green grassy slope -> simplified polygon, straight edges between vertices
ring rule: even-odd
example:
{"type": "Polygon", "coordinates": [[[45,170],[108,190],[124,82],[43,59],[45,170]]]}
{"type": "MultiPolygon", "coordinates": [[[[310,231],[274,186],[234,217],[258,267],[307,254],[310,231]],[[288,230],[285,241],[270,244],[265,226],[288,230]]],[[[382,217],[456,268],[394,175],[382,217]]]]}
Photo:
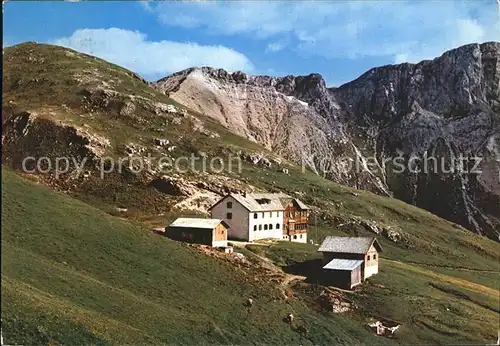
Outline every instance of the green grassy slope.
{"type": "MultiPolygon", "coordinates": [[[[154,103],[171,104],[185,108],[173,100],[149,86],[146,81],[131,71],[96,57],[58,46],[28,42],[5,48],[4,53],[3,96],[2,105],[4,109],[13,112],[24,110],[37,111],[39,117],[45,118],[79,126],[89,126],[93,133],[103,135],[110,140],[115,150],[105,153],[112,156],[117,154],[116,149],[122,145],[131,141],[145,145],[153,145],[153,138],[160,136],[171,139],[185,133],[192,131],[188,121],[165,126],[165,118],[139,104],[142,99],[154,103]],[[137,101],[133,116],[122,115],[119,111],[126,101],[130,101],[131,97],[137,101]],[[107,96],[107,102],[98,95],[90,96],[84,92],[97,89],[108,90],[111,94],[107,96]],[[81,106],[86,103],[82,96],[93,102],[90,110],[81,106]],[[156,130],[162,128],[161,133],[156,130]]],[[[180,149],[178,153],[189,153],[189,149],[193,149],[192,144],[201,150],[213,149],[218,147],[247,148],[262,151],[262,147],[228,131],[216,121],[201,114],[191,111],[189,112],[203,119],[205,128],[220,133],[220,137],[215,139],[196,133],[191,133],[176,144],[180,149]]]]}
{"type": "Polygon", "coordinates": [[[342,317],[316,313],[297,300],[283,301],[276,289],[264,283],[255,283],[232,265],[202,254],[160,236],[154,235],[135,224],[110,216],[90,206],[27,181],[3,169],[2,188],[2,313],[3,335],[6,343],[38,344],[53,341],[66,344],[145,343],[229,343],[318,344],[374,342],[380,341],[354,323],[342,317]],[[304,338],[281,319],[292,311],[299,317],[299,321],[309,329],[308,339],[304,338]],[[257,301],[249,311],[244,305],[250,295],[257,301]]]}
{"type": "Polygon", "coordinates": [[[3,75],[4,93],[4,98],[8,100],[15,98],[15,101],[31,100],[32,105],[55,105],[59,106],[63,103],[67,105],[74,101],[75,94],[88,86],[100,85],[103,80],[112,88],[122,92],[134,93],[134,95],[155,98],[158,94],[152,93],[146,81],[128,70],[96,57],[65,48],[52,45],[27,42],[4,49],[4,60],[9,72],[3,75]],[[78,76],[80,81],[75,80],[72,76],[78,76]],[[75,93],[68,93],[73,89],[75,93]]]}
{"type": "MultiPolygon", "coordinates": [[[[421,266],[392,260],[381,259],[379,274],[372,277],[365,283],[349,294],[349,298],[357,304],[359,308],[353,317],[365,321],[375,318],[391,319],[400,322],[401,326],[395,337],[396,341],[406,345],[411,344],[480,344],[491,343],[496,340],[500,307],[498,287],[499,279],[499,271],[494,266],[490,270],[480,271],[462,270],[458,268],[447,269],[446,274],[437,268],[421,266]]],[[[296,274],[307,275],[307,271],[298,269],[295,264],[321,258],[316,246],[281,242],[269,245],[247,245],[248,250],[267,257],[286,271],[291,271],[296,274]]],[[[299,288],[298,294],[308,299],[299,288]]]]}

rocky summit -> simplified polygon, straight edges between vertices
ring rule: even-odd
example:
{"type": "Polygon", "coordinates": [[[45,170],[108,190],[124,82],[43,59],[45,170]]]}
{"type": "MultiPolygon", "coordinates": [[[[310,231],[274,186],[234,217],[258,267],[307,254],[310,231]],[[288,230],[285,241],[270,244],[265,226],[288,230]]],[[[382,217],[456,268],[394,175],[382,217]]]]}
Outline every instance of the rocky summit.
{"type": "Polygon", "coordinates": [[[188,69],[158,80],[152,86],[172,99],[194,110],[214,118],[234,133],[261,144],[283,157],[340,183],[394,197],[415,205],[491,238],[499,239],[500,230],[500,42],[490,42],[481,44],[470,44],[447,52],[435,59],[413,64],[390,65],[371,69],[357,79],[336,88],[328,88],[321,75],[275,77],[247,75],[241,72],[229,73],[223,70],[206,67],[188,69]]]}

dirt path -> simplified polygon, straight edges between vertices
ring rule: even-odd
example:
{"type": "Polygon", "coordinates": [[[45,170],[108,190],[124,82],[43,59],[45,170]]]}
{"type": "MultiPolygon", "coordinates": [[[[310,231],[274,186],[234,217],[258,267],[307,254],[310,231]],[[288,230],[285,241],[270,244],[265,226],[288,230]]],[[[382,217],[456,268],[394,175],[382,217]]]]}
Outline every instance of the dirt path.
{"type": "Polygon", "coordinates": [[[281,284],[283,288],[287,288],[291,282],[295,281],[296,280],[304,281],[306,278],[307,277],[296,275],[288,274],[283,272],[285,276],[285,277],[282,283],[281,284]]]}
{"type": "Polygon", "coordinates": [[[289,287],[292,282],[297,280],[304,281],[307,277],[297,275],[289,274],[283,271],[282,268],[276,265],[268,258],[264,256],[252,252],[252,257],[259,259],[259,264],[263,268],[267,269],[271,271],[275,274],[282,276],[282,280],[280,284],[280,288],[286,300],[288,298],[287,291],[289,287]]]}

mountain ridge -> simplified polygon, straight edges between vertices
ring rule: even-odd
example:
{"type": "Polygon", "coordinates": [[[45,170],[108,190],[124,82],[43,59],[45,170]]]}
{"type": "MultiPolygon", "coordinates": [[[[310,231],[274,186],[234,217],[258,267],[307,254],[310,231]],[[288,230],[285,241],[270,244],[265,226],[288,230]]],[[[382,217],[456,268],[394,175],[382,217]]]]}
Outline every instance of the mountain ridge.
{"type": "Polygon", "coordinates": [[[483,199],[500,201],[500,179],[495,181],[495,170],[500,167],[498,151],[500,132],[500,42],[487,42],[480,44],[470,44],[445,52],[439,57],[414,64],[407,63],[377,67],[369,70],[356,79],[337,88],[328,88],[321,75],[273,77],[247,75],[241,72],[229,73],[223,70],[206,67],[187,69],[153,82],[152,86],[175,100],[212,117],[236,133],[261,144],[294,162],[298,162],[338,182],[392,196],[423,207],[480,233],[487,234],[496,239],[500,235],[495,229],[500,223],[500,212],[484,213],[483,199]],[[448,178],[442,193],[455,195],[445,208],[434,205],[435,196],[430,196],[421,186],[435,185],[444,174],[433,176],[419,174],[393,177],[384,162],[402,153],[407,162],[413,154],[423,155],[428,152],[444,157],[475,156],[484,159],[481,169],[488,171],[470,182],[457,173],[448,178]],[[361,163],[362,169],[355,172],[346,172],[341,168],[345,157],[361,163]],[[365,169],[369,160],[375,161],[376,170],[365,169]]]}
{"type": "MultiPolygon", "coordinates": [[[[174,76],[183,75],[199,70],[206,72],[215,76],[225,76],[232,77],[234,81],[241,81],[247,79],[259,79],[260,76],[263,80],[267,79],[271,80],[275,79],[277,80],[295,78],[311,78],[320,79],[320,83],[322,83],[326,86],[326,81],[320,73],[314,72],[302,75],[287,74],[282,76],[273,76],[262,74],[250,74],[239,70],[230,72],[222,68],[218,68],[206,65],[201,66],[193,66],[170,74],[150,83],[155,84],[174,76]]],[[[327,87],[330,90],[334,90],[339,89],[366,77],[381,69],[396,68],[407,66],[413,67],[414,66],[425,64],[438,60],[450,55],[458,53],[462,53],[472,48],[481,48],[486,49],[490,47],[500,45],[500,42],[496,41],[488,41],[481,43],[471,43],[463,45],[447,50],[440,55],[431,59],[425,59],[415,63],[409,62],[405,62],[393,64],[386,64],[371,68],[362,73],[357,77],[338,86],[327,87]]]]}

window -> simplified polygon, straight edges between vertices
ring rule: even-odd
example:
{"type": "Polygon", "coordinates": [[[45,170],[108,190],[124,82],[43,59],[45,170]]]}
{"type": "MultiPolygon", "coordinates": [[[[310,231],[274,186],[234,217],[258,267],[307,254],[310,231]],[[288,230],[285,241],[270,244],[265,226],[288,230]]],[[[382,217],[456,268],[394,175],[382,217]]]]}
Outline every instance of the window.
{"type": "Polygon", "coordinates": [[[265,216],[265,212],[262,212],[262,218],[266,217],[265,216]]]}
{"type": "Polygon", "coordinates": [[[377,255],[375,253],[373,256],[374,261],[377,257],[377,255]]]}
{"type": "Polygon", "coordinates": [[[269,224],[269,230],[272,230],[273,229],[273,225],[271,224],[269,224]]]}
{"type": "Polygon", "coordinates": [[[259,225],[259,230],[262,230],[262,225],[259,225]]]}
{"type": "Polygon", "coordinates": [[[258,214],[256,213],[254,213],[253,218],[256,219],[258,218],[258,214]]]}
{"type": "Polygon", "coordinates": [[[368,255],[367,258],[368,262],[370,259],[370,255],[368,255]]]}
{"type": "Polygon", "coordinates": [[[226,218],[228,219],[232,219],[232,213],[227,213],[226,218]]]}
{"type": "Polygon", "coordinates": [[[257,229],[257,225],[254,225],[254,231],[258,230],[257,229]]]}
{"type": "Polygon", "coordinates": [[[304,238],[303,237],[303,236],[304,235],[300,234],[300,239],[304,238]]]}
{"type": "Polygon", "coordinates": [[[297,239],[297,235],[294,235],[293,238],[296,239],[297,239]]]}
{"type": "Polygon", "coordinates": [[[268,230],[268,226],[266,223],[264,226],[264,230],[268,230]]]}
{"type": "Polygon", "coordinates": [[[227,206],[228,210],[230,208],[232,208],[232,202],[227,202],[227,206]]]}

